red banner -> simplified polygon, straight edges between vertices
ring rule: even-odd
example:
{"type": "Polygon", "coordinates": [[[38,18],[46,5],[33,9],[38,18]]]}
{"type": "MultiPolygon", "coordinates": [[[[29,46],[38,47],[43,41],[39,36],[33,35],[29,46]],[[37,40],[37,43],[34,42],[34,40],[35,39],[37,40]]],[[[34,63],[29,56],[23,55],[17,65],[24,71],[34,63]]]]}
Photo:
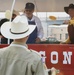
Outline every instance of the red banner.
{"type": "MultiPolygon", "coordinates": [[[[33,45],[28,45],[29,47],[29,49],[33,49],[37,51],[41,54],[42,58],[42,61],[45,62],[48,68],[54,67],[60,70],[60,72],[61,70],[60,75],[74,75],[74,63],[73,59],[74,55],[74,45],[62,45],[54,44],[56,45],[52,44],[47,45],[49,44],[31,44],[33,45]]],[[[2,47],[8,46],[6,45],[0,45],[0,49],[2,47]]]]}

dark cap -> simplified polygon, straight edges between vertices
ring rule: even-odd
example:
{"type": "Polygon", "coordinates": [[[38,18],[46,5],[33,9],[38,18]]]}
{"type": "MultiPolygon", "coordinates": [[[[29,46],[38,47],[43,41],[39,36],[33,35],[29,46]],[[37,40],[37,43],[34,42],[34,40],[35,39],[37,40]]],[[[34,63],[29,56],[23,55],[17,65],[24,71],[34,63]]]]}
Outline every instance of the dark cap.
{"type": "Polygon", "coordinates": [[[27,9],[34,10],[35,6],[33,3],[27,2],[29,3],[26,3],[25,9],[27,9]]]}
{"type": "Polygon", "coordinates": [[[69,6],[65,7],[64,6],[64,10],[67,14],[69,9],[74,9],[74,4],[69,4],[69,6]]]}

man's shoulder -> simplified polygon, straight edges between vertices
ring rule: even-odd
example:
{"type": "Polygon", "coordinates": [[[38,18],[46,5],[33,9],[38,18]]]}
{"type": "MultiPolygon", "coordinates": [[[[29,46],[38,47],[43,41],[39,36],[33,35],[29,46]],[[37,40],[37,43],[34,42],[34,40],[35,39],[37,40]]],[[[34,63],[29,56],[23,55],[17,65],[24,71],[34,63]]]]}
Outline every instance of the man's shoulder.
{"type": "Polygon", "coordinates": [[[3,48],[0,48],[0,56],[5,53],[5,52],[7,48],[7,47],[3,48]]]}
{"type": "Polygon", "coordinates": [[[33,15],[34,19],[40,20],[37,16],[33,15]]]}
{"type": "Polygon", "coordinates": [[[6,47],[2,48],[0,48],[0,52],[2,52],[6,50],[8,48],[6,47]]]}
{"type": "Polygon", "coordinates": [[[33,56],[37,58],[41,59],[41,55],[36,51],[31,49],[29,50],[31,51],[33,56]]]}

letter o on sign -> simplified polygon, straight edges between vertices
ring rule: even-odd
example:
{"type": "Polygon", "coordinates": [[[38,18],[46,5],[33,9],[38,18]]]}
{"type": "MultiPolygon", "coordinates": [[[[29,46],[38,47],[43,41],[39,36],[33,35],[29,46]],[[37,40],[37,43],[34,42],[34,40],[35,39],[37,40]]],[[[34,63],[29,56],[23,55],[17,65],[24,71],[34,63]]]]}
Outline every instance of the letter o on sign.
{"type": "Polygon", "coordinates": [[[54,51],[52,52],[51,53],[51,63],[53,64],[57,64],[58,62],[58,52],[54,51]],[[55,55],[55,60],[54,58],[55,55]]]}

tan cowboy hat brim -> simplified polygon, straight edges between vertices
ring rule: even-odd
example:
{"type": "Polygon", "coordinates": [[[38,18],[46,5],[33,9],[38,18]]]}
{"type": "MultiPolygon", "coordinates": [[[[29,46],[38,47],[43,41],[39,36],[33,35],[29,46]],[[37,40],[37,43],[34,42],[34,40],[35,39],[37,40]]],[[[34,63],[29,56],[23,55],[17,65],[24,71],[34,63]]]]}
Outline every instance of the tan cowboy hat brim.
{"type": "Polygon", "coordinates": [[[11,30],[11,23],[13,22],[5,22],[1,27],[1,32],[4,37],[11,39],[20,39],[30,35],[34,30],[36,26],[37,25],[29,25],[29,27],[28,31],[25,32],[20,34],[15,34],[11,33],[10,28],[11,30]]]}
{"type": "Polygon", "coordinates": [[[74,9],[74,4],[69,4],[69,6],[65,7],[64,6],[64,10],[68,15],[68,10],[70,9],[74,9]]]}

